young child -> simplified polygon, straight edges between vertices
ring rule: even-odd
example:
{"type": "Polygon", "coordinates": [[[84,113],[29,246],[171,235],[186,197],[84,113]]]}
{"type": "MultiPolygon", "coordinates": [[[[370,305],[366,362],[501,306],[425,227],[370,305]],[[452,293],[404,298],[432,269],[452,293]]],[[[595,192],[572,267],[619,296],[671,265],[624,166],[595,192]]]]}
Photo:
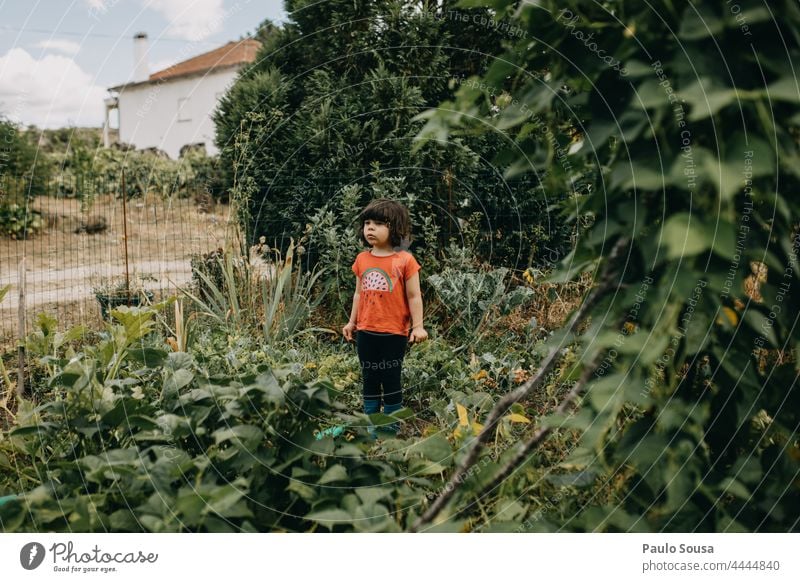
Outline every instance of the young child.
{"type": "MultiPolygon", "coordinates": [[[[371,201],[359,215],[361,241],[372,248],[360,253],[351,267],[357,279],[349,323],[343,327],[343,336],[351,342],[355,334],[363,380],[364,412],[368,414],[379,412],[383,403],[383,413],[390,414],[402,408],[403,402],[401,379],[402,365],[407,342],[423,342],[429,337],[423,325],[423,308],[419,277],[420,266],[407,249],[410,242],[410,224],[408,210],[397,202],[384,198],[371,201]]],[[[397,432],[397,422],[388,427],[388,431],[397,432]]]]}

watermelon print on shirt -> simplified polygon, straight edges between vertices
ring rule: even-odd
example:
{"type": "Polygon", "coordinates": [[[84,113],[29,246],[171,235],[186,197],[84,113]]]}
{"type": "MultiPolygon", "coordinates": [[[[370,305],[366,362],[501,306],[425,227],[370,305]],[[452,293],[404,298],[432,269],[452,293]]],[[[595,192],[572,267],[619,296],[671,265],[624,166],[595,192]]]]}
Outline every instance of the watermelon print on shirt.
{"type": "Polygon", "coordinates": [[[352,267],[353,272],[361,281],[361,288],[356,325],[357,330],[373,331],[408,336],[411,325],[410,310],[406,295],[406,281],[419,271],[421,267],[409,252],[403,251],[385,257],[375,256],[369,251],[364,251],[358,255],[352,267]]]}

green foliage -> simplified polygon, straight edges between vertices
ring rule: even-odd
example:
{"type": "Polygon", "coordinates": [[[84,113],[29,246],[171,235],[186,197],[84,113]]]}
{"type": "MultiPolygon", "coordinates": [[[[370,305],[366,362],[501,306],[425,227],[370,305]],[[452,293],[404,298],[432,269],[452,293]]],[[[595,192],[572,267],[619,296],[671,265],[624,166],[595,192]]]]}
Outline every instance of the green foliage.
{"type": "MultiPolygon", "coordinates": [[[[39,155],[37,139],[37,132],[32,129],[24,131],[16,124],[5,119],[0,116],[0,194],[4,191],[30,196],[45,193],[44,188],[51,177],[51,164],[47,158],[39,155]]],[[[0,203],[4,202],[0,195],[0,203]]]]}
{"type": "MultiPolygon", "coordinates": [[[[40,232],[44,229],[44,224],[41,213],[30,208],[25,203],[21,204],[0,198],[0,235],[9,237],[13,239],[24,240],[40,232]]],[[[0,197],[4,194],[0,192],[0,197]]]]}
{"type": "MultiPolygon", "coordinates": [[[[624,242],[625,258],[616,294],[609,292],[579,337],[580,368],[593,361],[598,371],[588,370],[587,396],[576,416],[553,415],[542,420],[548,426],[581,430],[582,437],[565,462],[577,478],[587,470],[601,476],[602,486],[618,493],[591,499],[580,507],[563,500],[547,519],[563,528],[587,531],[783,531],[796,530],[797,477],[800,467],[796,378],[798,281],[798,198],[790,194],[798,187],[798,98],[791,65],[800,55],[800,9],[784,1],[770,13],[763,6],[747,10],[747,29],[726,6],[705,2],[622,3],[612,11],[596,3],[547,1],[517,9],[510,0],[493,1],[499,17],[512,16],[527,35],[496,60],[482,79],[489,87],[510,77],[515,88],[496,115],[487,108],[483,92],[462,86],[453,101],[425,114],[424,136],[448,137],[475,131],[534,130],[544,124],[562,148],[572,139],[572,152],[565,156],[572,168],[595,167],[580,173],[583,194],[574,201],[570,220],[589,229],[563,264],[559,277],[570,279],[607,261],[616,241],[624,242]],[[595,45],[625,65],[623,73],[598,56],[595,45]],[[563,135],[569,127],[581,128],[577,136],[563,135]],[[592,31],[594,45],[580,42],[592,31]],[[765,263],[761,281],[754,273],[765,263]]],[[[519,138],[496,157],[508,175],[546,170],[552,187],[572,190],[577,173],[568,173],[556,147],[519,138]]]]}
{"type": "MultiPolygon", "coordinates": [[[[384,0],[368,2],[292,2],[289,20],[271,32],[257,58],[223,98],[215,115],[217,138],[229,185],[251,178],[249,241],[265,235],[270,244],[285,250],[290,238],[298,238],[305,230],[309,216],[322,211],[326,227],[332,226],[324,208],[333,212],[338,231],[347,232],[355,215],[343,215],[332,207],[341,198],[340,210],[361,208],[391,180],[402,180],[396,198],[415,209],[412,219],[418,253],[432,264],[441,259],[451,239],[463,246],[463,222],[480,212],[479,233],[474,247],[482,259],[512,266],[551,262],[570,248],[571,231],[549,215],[550,200],[542,196],[538,179],[504,180],[487,162],[508,139],[504,136],[486,135],[465,136],[455,144],[430,143],[416,152],[411,146],[422,124],[414,116],[453,94],[464,79],[485,69],[490,54],[499,50],[503,33],[477,21],[490,15],[486,9],[465,9],[462,21],[447,17],[444,6],[399,0],[384,0]],[[531,230],[529,222],[542,226],[531,230]]],[[[323,258],[311,252],[306,259],[311,266],[323,258]]]]}
{"type": "MultiPolygon", "coordinates": [[[[386,486],[407,472],[403,455],[393,460],[370,459],[366,454],[372,440],[358,439],[339,443],[314,439],[318,418],[337,409],[334,386],[323,380],[301,382],[290,367],[272,367],[262,364],[239,374],[213,375],[189,352],[168,352],[152,334],[156,310],[122,308],[113,312],[116,321],[96,345],[48,361],[54,370],[49,382],[55,398],[39,405],[21,402],[15,429],[0,436],[0,466],[13,480],[0,480],[0,493],[18,490],[23,494],[0,506],[0,528],[4,531],[136,531],[165,532],[192,531],[304,531],[317,528],[364,531],[400,531],[432,482],[419,476],[412,482],[386,486]]],[[[53,344],[49,340],[41,346],[48,352],[53,344]]],[[[50,334],[50,321],[41,326],[50,334]]]]}
{"type": "Polygon", "coordinates": [[[534,293],[529,287],[519,286],[510,291],[505,281],[509,270],[505,268],[494,269],[487,272],[471,272],[448,268],[441,272],[430,276],[428,282],[436,292],[451,317],[453,327],[460,331],[460,337],[471,337],[480,333],[488,318],[499,315],[507,315],[514,309],[523,305],[534,293]]]}
{"type": "Polygon", "coordinates": [[[295,260],[295,246],[292,240],[284,258],[276,249],[266,249],[263,245],[252,247],[249,262],[231,252],[215,252],[193,262],[193,278],[198,286],[196,292],[184,291],[191,300],[197,313],[211,323],[235,333],[257,332],[268,345],[284,341],[299,333],[331,332],[327,329],[303,328],[306,322],[325,294],[323,290],[317,288],[322,271],[310,272],[304,271],[300,262],[295,260]]]}

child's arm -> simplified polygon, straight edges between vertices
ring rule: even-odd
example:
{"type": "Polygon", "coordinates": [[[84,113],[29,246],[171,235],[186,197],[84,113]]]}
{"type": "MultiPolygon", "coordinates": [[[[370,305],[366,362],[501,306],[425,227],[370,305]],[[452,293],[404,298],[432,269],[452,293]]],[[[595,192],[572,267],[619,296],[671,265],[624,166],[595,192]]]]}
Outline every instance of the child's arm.
{"type": "Polygon", "coordinates": [[[361,279],[356,276],[356,287],[353,298],[353,303],[348,324],[345,325],[342,331],[344,336],[348,341],[352,341],[353,332],[355,331],[358,312],[358,308],[361,289],[361,279]]]}
{"type": "Polygon", "coordinates": [[[428,338],[428,334],[423,325],[423,307],[422,296],[420,286],[419,274],[416,273],[406,281],[406,293],[412,320],[412,331],[409,340],[411,343],[423,341],[428,338]]]}

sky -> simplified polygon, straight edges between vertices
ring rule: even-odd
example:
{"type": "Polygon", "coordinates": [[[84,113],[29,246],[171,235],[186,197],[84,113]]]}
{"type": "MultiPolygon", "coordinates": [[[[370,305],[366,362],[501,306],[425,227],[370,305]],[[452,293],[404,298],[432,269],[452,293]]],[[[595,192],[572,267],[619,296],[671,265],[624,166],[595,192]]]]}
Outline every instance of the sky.
{"type": "Polygon", "coordinates": [[[33,124],[41,128],[101,126],[104,118],[104,98],[108,97],[107,88],[127,82],[132,77],[134,62],[133,35],[145,31],[149,38],[149,68],[151,73],[251,34],[259,23],[268,18],[277,23],[287,19],[282,0],[0,0],[0,116],[25,125],[33,124]]]}

